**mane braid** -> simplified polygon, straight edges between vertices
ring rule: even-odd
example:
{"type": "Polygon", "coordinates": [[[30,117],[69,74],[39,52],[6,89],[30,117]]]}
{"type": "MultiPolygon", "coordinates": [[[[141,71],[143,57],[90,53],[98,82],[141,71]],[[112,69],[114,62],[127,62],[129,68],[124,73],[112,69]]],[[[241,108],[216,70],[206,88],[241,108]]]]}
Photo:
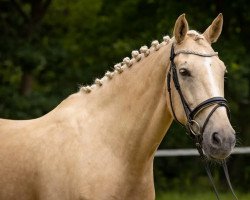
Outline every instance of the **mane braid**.
{"type": "Polygon", "coordinates": [[[192,36],[195,41],[202,39],[205,39],[203,35],[198,32],[194,30],[190,30],[187,32],[187,36],[188,34],[191,38],[192,36]]]}
{"type": "Polygon", "coordinates": [[[150,49],[145,45],[141,47],[139,51],[135,50],[134,49],[131,53],[132,58],[130,59],[129,57],[125,57],[121,63],[118,63],[114,65],[114,70],[113,72],[107,71],[104,76],[104,77],[100,79],[96,78],[94,82],[95,83],[90,86],[86,86],[80,87],[80,91],[82,91],[87,94],[91,92],[96,86],[99,87],[101,87],[104,83],[105,80],[111,80],[116,74],[120,74],[124,72],[124,70],[132,67],[135,63],[139,62],[143,59],[150,55],[150,53],[154,51],[158,51],[161,47],[169,44],[171,39],[170,38],[169,36],[165,36],[163,37],[163,41],[164,42],[160,43],[156,40],[152,41],[150,49]]]}

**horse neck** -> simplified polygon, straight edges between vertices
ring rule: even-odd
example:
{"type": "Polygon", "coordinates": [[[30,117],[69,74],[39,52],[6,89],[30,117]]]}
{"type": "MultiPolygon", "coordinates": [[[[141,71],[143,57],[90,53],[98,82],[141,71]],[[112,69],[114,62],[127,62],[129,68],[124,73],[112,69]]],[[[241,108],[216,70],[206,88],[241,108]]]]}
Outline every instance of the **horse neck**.
{"type": "Polygon", "coordinates": [[[167,100],[168,96],[166,88],[166,74],[169,63],[169,45],[161,47],[158,51],[153,51],[149,56],[144,58],[129,68],[125,69],[123,73],[117,74],[110,80],[104,81],[102,86],[97,86],[89,93],[85,93],[81,91],[77,94],[81,104],[77,106],[78,120],[83,133],[88,132],[95,138],[97,143],[101,141],[104,145],[109,147],[112,152],[118,157],[124,159],[129,163],[139,163],[144,164],[145,162],[152,161],[154,153],[159,145],[171,123],[172,119],[167,107],[167,100]]]}

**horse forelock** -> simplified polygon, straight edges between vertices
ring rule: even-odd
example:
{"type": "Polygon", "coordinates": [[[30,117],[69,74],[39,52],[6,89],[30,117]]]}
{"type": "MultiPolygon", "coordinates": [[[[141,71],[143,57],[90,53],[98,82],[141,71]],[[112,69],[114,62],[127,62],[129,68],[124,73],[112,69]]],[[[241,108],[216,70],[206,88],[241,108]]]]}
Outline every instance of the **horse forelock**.
{"type": "Polygon", "coordinates": [[[195,30],[189,30],[187,33],[188,36],[192,38],[196,41],[202,39],[204,39],[204,36],[197,31],[195,30]]]}
{"type": "Polygon", "coordinates": [[[139,51],[135,50],[134,49],[131,53],[131,58],[127,57],[124,58],[123,61],[114,65],[114,69],[112,72],[108,71],[105,74],[101,79],[96,78],[94,82],[91,86],[80,86],[80,91],[86,93],[90,93],[93,89],[97,87],[101,87],[105,82],[106,81],[112,80],[115,75],[123,73],[126,69],[131,68],[132,66],[148,57],[152,52],[157,51],[162,47],[169,44],[171,40],[172,39],[168,36],[164,36],[163,39],[164,40],[160,43],[156,40],[152,41],[150,49],[145,45],[141,47],[139,51]]]}

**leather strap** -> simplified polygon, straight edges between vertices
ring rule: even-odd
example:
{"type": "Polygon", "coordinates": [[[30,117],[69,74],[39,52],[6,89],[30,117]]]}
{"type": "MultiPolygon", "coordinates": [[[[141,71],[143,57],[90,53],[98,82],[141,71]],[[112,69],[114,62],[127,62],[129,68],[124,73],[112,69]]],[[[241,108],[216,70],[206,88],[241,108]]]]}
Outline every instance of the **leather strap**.
{"type": "MultiPolygon", "coordinates": [[[[194,108],[190,114],[190,118],[194,119],[197,114],[205,108],[210,106],[214,104],[225,105],[227,105],[227,100],[225,98],[221,97],[213,97],[211,98],[206,100],[201,103],[194,108]]],[[[227,109],[228,114],[229,114],[229,110],[227,106],[225,106],[227,109]]]]}
{"type": "Polygon", "coordinates": [[[208,164],[209,163],[205,161],[204,164],[205,169],[209,179],[212,186],[217,199],[218,200],[220,200],[219,195],[219,194],[214,183],[214,182],[211,172],[210,168],[208,164]]]}
{"type": "Polygon", "coordinates": [[[235,200],[239,200],[238,199],[235,193],[231,184],[231,183],[228,171],[227,165],[225,160],[223,160],[222,163],[223,168],[226,179],[229,187],[235,199],[235,200]]]}

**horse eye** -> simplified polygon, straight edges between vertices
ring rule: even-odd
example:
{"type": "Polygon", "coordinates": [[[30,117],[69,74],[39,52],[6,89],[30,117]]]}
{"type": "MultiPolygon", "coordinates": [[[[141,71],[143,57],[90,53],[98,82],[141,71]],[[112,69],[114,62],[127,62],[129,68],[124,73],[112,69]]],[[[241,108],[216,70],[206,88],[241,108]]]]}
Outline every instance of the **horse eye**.
{"type": "Polygon", "coordinates": [[[189,70],[184,68],[181,68],[179,71],[179,73],[183,76],[191,76],[191,74],[189,70]]]}

